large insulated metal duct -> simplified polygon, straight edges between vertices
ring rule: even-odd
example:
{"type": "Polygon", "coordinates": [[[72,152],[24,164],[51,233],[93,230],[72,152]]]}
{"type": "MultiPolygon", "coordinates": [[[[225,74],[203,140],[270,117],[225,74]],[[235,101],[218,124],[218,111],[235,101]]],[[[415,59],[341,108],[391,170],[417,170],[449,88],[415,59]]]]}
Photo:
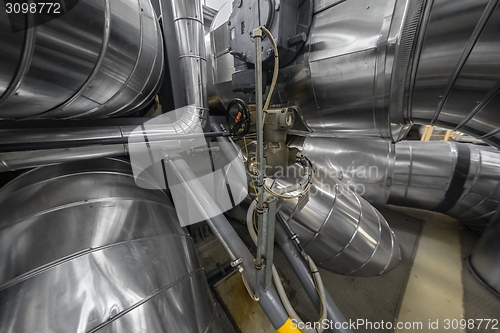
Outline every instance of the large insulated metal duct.
{"type": "Polygon", "coordinates": [[[106,0],[79,0],[76,6],[65,14],[44,24],[31,27],[35,14],[27,14],[23,22],[16,23],[27,28],[22,31],[13,33],[6,10],[0,11],[0,119],[63,118],[95,118],[124,115],[138,109],[153,98],[159,86],[163,68],[163,44],[158,22],[151,4],[149,0],[126,1],[106,0]]]}
{"type": "Polygon", "coordinates": [[[400,259],[400,247],[395,235],[382,215],[364,199],[350,190],[346,185],[334,178],[315,178],[309,193],[309,201],[302,209],[296,208],[298,203],[299,199],[288,199],[284,200],[281,211],[299,237],[306,252],[321,267],[340,274],[356,276],[371,276],[385,273],[397,265],[400,259]]]}
{"type": "Polygon", "coordinates": [[[320,138],[307,137],[305,141],[291,144],[302,148],[302,153],[310,159],[320,174],[326,174],[330,177],[339,178],[368,201],[375,204],[392,204],[429,210],[444,213],[462,221],[468,228],[480,234],[491,221],[499,220],[500,214],[500,152],[494,148],[462,143],[457,143],[441,141],[437,142],[406,141],[395,144],[381,140],[320,138]]]}
{"type": "Polygon", "coordinates": [[[161,190],[142,190],[135,183],[129,164],[119,160],[102,159],[89,162],[77,162],[39,168],[24,174],[0,190],[0,331],[5,333],[60,332],[134,332],[138,333],[161,332],[220,332],[212,298],[191,237],[179,224],[173,205],[161,190]]]}
{"type": "MultiPolygon", "coordinates": [[[[457,129],[484,139],[496,146],[500,145],[500,118],[496,115],[500,105],[500,58],[497,51],[500,46],[498,27],[500,23],[499,0],[357,0],[353,1],[321,0],[314,2],[314,16],[306,44],[292,64],[281,70],[275,102],[297,104],[302,119],[310,131],[342,137],[383,137],[396,141],[402,138],[411,123],[430,124],[457,129]]],[[[229,66],[219,66],[224,73],[215,76],[220,97],[223,103],[232,92],[224,90],[223,81],[230,77],[225,74],[229,66]]],[[[214,46],[215,62],[225,62],[229,51],[224,52],[224,42],[217,42],[214,46]]],[[[215,38],[225,27],[212,33],[215,38]]]]}

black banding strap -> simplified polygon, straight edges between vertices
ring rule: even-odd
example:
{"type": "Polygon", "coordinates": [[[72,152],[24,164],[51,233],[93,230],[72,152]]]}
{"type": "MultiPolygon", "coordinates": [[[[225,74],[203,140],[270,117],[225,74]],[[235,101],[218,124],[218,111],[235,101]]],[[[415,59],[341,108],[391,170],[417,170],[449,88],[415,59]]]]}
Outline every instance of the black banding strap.
{"type": "Polygon", "coordinates": [[[442,202],[439,203],[433,210],[441,213],[445,213],[452,209],[456,205],[458,201],[461,197],[464,191],[464,187],[470,168],[470,148],[465,144],[456,144],[455,146],[457,150],[457,161],[453,175],[448,189],[442,202]]]}

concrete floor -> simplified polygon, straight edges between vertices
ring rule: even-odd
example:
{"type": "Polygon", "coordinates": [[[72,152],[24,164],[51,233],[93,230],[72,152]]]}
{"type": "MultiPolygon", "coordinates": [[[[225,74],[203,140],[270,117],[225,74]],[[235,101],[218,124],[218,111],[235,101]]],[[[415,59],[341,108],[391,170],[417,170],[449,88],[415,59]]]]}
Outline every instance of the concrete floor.
{"type": "MultiPolygon", "coordinates": [[[[460,223],[448,216],[424,211],[393,207],[391,208],[424,221],[422,232],[399,313],[397,321],[404,323],[413,322],[419,322],[423,323],[421,331],[426,331],[435,326],[443,328],[446,319],[464,319],[463,290],[461,275],[462,270],[461,249],[459,234],[460,223]]],[[[412,329],[395,329],[395,333],[402,332],[417,331],[412,329]]],[[[461,333],[467,331],[458,327],[454,332],[461,333]]]]}

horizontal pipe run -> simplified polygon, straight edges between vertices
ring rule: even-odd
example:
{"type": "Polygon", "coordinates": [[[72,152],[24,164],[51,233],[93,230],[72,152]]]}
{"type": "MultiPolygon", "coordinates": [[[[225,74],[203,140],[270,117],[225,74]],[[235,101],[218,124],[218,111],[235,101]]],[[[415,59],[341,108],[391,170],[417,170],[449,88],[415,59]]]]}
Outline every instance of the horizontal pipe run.
{"type": "Polygon", "coordinates": [[[0,152],[11,152],[52,149],[58,149],[80,147],[95,145],[112,145],[127,144],[132,132],[142,137],[145,132],[148,136],[149,141],[158,141],[189,140],[202,137],[208,138],[225,137],[230,136],[230,133],[222,132],[215,132],[178,134],[174,134],[166,130],[160,125],[157,130],[152,129],[150,125],[146,131],[133,131],[138,127],[134,127],[93,128],[85,129],[81,128],[61,129],[43,129],[35,131],[11,130],[0,130],[0,152]]]}
{"type": "Polygon", "coordinates": [[[94,146],[54,149],[0,153],[0,172],[11,171],[67,162],[110,157],[124,156],[128,154],[128,149],[126,144],[119,144],[117,145],[94,146]]]}

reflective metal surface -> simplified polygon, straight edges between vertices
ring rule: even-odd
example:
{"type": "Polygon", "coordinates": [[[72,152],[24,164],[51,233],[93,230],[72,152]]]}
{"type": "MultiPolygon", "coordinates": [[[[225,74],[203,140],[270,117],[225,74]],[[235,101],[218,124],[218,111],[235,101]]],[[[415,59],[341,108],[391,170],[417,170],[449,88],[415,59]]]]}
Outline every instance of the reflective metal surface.
{"type": "Polygon", "coordinates": [[[143,156],[147,156],[146,161],[149,161],[149,150],[143,148],[140,144],[147,136],[148,143],[155,144],[155,147],[161,145],[164,153],[173,150],[180,151],[193,148],[193,140],[204,140],[203,131],[201,126],[199,109],[193,106],[189,106],[175,111],[167,116],[158,117],[145,123],[142,127],[132,126],[112,126],[96,128],[75,128],[35,129],[27,131],[19,130],[0,130],[0,142],[5,143],[34,145],[28,150],[22,151],[0,152],[0,172],[15,170],[58,163],[81,160],[88,160],[97,158],[121,156],[131,154],[132,161],[138,166],[144,165],[143,156]],[[64,146],[50,149],[38,148],[37,143],[57,144],[62,143],[78,143],[82,146],[64,146]],[[193,138],[183,138],[182,135],[192,135],[199,135],[193,138]],[[99,140],[103,140],[104,144],[99,145],[99,140]],[[118,143],[124,141],[128,143],[118,143]]]}
{"type": "MultiPolygon", "coordinates": [[[[121,115],[132,112],[151,100],[156,92],[163,69],[163,50],[162,39],[156,16],[149,0],[104,1],[80,0],[72,10],[56,19],[30,29],[15,33],[11,30],[6,12],[2,10],[0,17],[0,119],[49,118],[95,118],[121,115]]],[[[28,21],[33,18],[28,13],[28,21]]]]}
{"type": "Polygon", "coordinates": [[[299,237],[307,253],[321,267],[341,274],[359,276],[369,276],[383,274],[397,265],[400,259],[400,249],[395,235],[382,215],[363,198],[349,189],[346,185],[332,177],[321,177],[317,175],[311,188],[308,202],[303,209],[298,212],[294,212],[298,199],[288,199],[284,201],[281,211],[299,237]]]}
{"type": "Polygon", "coordinates": [[[470,266],[476,275],[495,292],[500,296],[500,261],[498,260],[500,256],[500,222],[497,220],[488,227],[479,241],[469,259],[470,266]]]}
{"type": "Polygon", "coordinates": [[[174,22],[174,26],[180,55],[179,60],[184,91],[184,99],[185,105],[193,105],[202,110],[205,114],[208,106],[207,85],[207,67],[202,10],[201,1],[197,0],[191,1],[171,0],[174,22]]]}
{"type": "Polygon", "coordinates": [[[95,160],[90,163],[85,162],[69,163],[35,169],[21,176],[0,190],[0,247],[0,331],[8,333],[19,332],[187,332],[220,332],[212,298],[190,236],[178,223],[175,211],[167,196],[159,190],[145,190],[136,186],[128,163],[117,160],[95,160]]]}
{"type": "Polygon", "coordinates": [[[482,232],[491,220],[497,220],[500,216],[497,208],[500,203],[500,152],[494,148],[467,144],[438,141],[427,142],[415,141],[406,141],[395,144],[380,140],[317,138],[306,138],[302,145],[304,154],[312,161],[317,170],[326,170],[334,177],[340,178],[341,180],[371,203],[390,204],[412,207],[441,212],[451,216],[465,223],[467,227],[478,233],[482,232]]]}
{"type": "MultiPolygon", "coordinates": [[[[500,118],[497,113],[500,105],[500,59],[497,51],[500,46],[498,27],[500,23],[500,8],[498,0],[460,0],[451,2],[443,0],[435,0],[425,22],[425,34],[422,38],[419,59],[412,68],[413,80],[410,85],[411,103],[409,104],[410,120],[420,123],[430,123],[451,128],[457,128],[464,132],[480,137],[500,129],[500,118]]],[[[493,145],[500,146],[499,135],[493,135],[488,139],[493,145]]]]}
{"type": "Polygon", "coordinates": [[[495,149],[473,145],[457,143],[402,142],[396,145],[396,164],[389,203],[439,211],[451,216],[461,221],[469,228],[477,233],[481,233],[491,221],[498,220],[500,216],[497,208],[500,203],[500,177],[499,173],[500,159],[500,152],[495,149]],[[462,179],[460,186],[455,186],[458,177],[462,179]]]}
{"type": "MultiPolygon", "coordinates": [[[[280,71],[278,90],[274,97],[276,103],[298,104],[301,116],[308,129],[316,134],[343,137],[382,137],[397,141],[404,137],[411,123],[432,124],[456,129],[484,139],[493,145],[500,146],[500,119],[495,111],[500,107],[500,58],[496,55],[500,42],[497,28],[500,22],[499,0],[432,0],[398,0],[376,1],[370,0],[348,1],[323,0],[315,2],[313,21],[306,44],[292,64],[280,71]]],[[[225,34],[219,36],[217,30],[212,32],[213,45],[222,45],[225,34]]],[[[217,91],[222,101],[233,93],[226,87],[217,91]]],[[[228,66],[222,66],[218,74],[227,76],[228,66]]],[[[220,55],[221,63],[225,56],[220,55]]]]}
{"type": "Polygon", "coordinates": [[[124,156],[128,154],[128,148],[126,144],[118,144],[114,145],[102,145],[79,147],[52,149],[33,150],[14,152],[0,152],[0,172],[12,171],[59,163],[69,162],[73,161],[90,160],[98,158],[124,156]]]}
{"type": "Polygon", "coordinates": [[[386,141],[365,139],[346,139],[316,138],[308,137],[301,144],[299,148],[313,163],[317,174],[321,177],[337,178],[347,185],[354,191],[373,204],[385,204],[389,198],[391,187],[390,180],[388,181],[392,176],[395,160],[395,146],[386,141]]]}

